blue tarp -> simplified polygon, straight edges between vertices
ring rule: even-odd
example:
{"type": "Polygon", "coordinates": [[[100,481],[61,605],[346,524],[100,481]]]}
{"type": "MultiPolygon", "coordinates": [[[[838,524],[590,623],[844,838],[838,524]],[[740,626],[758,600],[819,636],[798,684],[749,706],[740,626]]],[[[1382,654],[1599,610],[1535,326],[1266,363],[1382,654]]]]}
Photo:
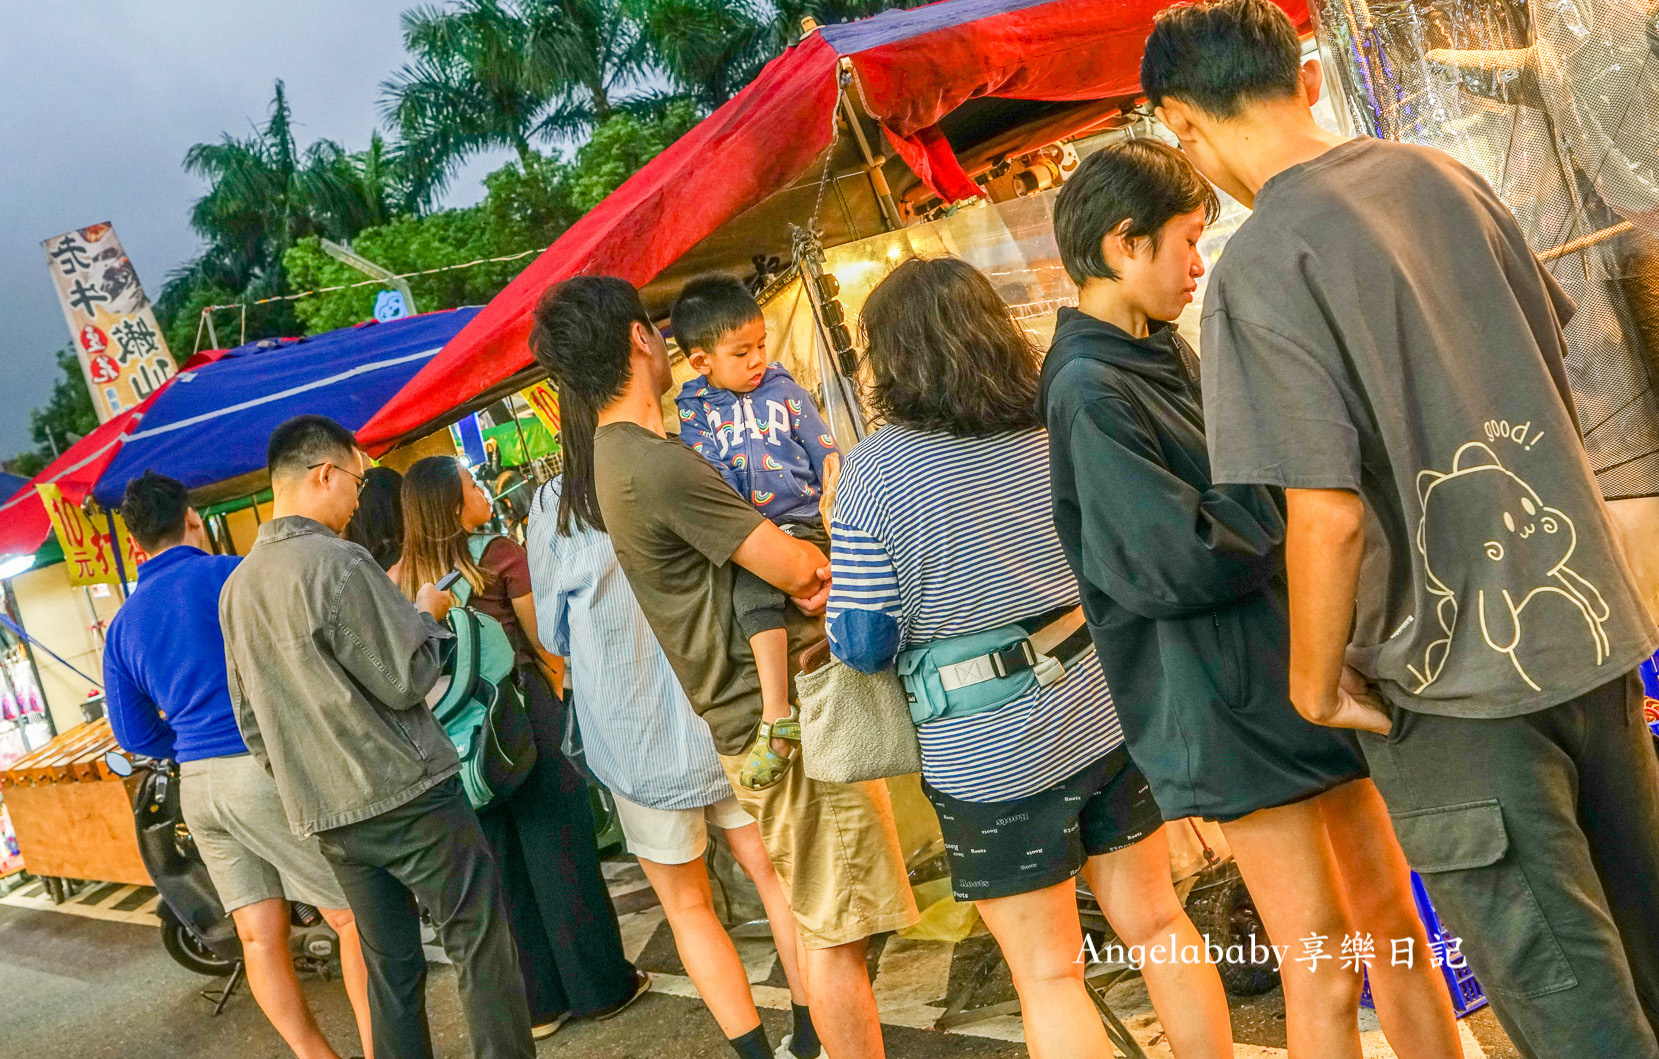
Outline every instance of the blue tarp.
{"type": "Polygon", "coordinates": [[[195,489],[264,469],[267,440],[274,427],[299,414],[324,414],[356,432],[478,313],[477,306],[337,330],[308,338],[240,346],[210,365],[183,374],[156,399],[93,488],[93,496],[107,508],[120,504],[127,482],[152,469],[195,489]]]}
{"type": "Polygon", "coordinates": [[[7,500],[16,493],[23,486],[30,480],[20,475],[0,472],[0,502],[7,500]]]}

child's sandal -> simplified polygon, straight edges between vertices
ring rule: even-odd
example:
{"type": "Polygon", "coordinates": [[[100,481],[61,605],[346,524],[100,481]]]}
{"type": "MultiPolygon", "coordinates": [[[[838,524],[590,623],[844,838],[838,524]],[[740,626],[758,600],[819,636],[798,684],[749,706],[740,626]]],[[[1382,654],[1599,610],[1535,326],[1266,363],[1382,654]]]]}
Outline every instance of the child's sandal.
{"type": "Polygon", "coordinates": [[[766,790],[782,781],[799,756],[800,728],[799,718],[792,714],[771,723],[761,722],[739,777],[739,785],[750,790],[766,790]],[[797,746],[796,752],[788,757],[778,754],[770,744],[774,738],[793,743],[797,746]]]}

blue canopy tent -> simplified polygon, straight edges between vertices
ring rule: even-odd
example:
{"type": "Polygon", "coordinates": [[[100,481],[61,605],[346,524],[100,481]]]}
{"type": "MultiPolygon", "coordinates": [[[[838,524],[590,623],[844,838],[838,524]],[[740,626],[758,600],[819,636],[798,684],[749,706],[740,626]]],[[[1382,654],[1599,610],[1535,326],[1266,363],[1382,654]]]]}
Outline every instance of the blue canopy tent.
{"type": "Polygon", "coordinates": [[[299,414],[327,415],[356,432],[473,318],[479,309],[468,307],[380,323],[373,322],[306,338],[255,343],[233,349],[211,365],[184,373],[151,404],[138,428],[128,435],[93,489],[93,496],[107,508],[118,507],[128,482],[151,469],[183,482],[200,504],[256,492],[264,483],[266,442],[274,427],[299,414]]]}

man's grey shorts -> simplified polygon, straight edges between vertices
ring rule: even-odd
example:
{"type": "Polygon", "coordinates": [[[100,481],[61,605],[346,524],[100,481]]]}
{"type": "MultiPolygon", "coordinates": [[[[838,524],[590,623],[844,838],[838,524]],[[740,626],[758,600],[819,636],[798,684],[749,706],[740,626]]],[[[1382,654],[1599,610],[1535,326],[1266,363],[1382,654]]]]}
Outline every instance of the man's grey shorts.
{"type": "Polygon", "coordinates": [[[226,912],[264,900],[282,898],[331,909],[347,909],[347,900],[314,837],[301,839],[291,831],[275,782],[250,754],[184,762],[180,764],[182,812],[226,912]]]}

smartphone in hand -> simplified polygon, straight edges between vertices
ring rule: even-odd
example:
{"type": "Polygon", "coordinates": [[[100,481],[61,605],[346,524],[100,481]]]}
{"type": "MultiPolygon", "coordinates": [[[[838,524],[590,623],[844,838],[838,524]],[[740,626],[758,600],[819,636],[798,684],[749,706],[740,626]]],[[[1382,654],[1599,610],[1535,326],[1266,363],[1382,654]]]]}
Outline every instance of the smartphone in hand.
{"type": "Polygon", "coordinates": [[[435,586],[439,591],[447,592],[462,576],[462,571],[458,570],[453,570],[437,582],[435,586]]]}

